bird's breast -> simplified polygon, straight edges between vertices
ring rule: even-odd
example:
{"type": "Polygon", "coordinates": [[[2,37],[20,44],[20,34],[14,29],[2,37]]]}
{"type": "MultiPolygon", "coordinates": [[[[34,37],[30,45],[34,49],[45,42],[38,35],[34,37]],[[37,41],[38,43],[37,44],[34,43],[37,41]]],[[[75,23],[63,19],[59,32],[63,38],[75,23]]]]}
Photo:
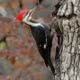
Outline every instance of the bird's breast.
{"type": "Polygon", "coordinates": [[[40,27],[35,27],[37,28],[33,27],[35,28],[31,28],[32,34],[37,43],[46,43],[46,37],[44,28],[40,27]]]}

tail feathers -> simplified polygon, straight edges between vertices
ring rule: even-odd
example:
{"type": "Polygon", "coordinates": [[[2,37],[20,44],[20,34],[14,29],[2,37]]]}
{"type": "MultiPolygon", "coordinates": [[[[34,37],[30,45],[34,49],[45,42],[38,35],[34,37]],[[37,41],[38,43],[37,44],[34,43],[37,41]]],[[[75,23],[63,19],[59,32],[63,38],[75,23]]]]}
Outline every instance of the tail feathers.
{"type": "Polygon", "coordinates": [[[55,69],[50,59],[48,61],[48,65],[50,68],[53,74],[55,75],[55,69]]]}
{"type": "Polygon", "coordinates": [[[51,61],[50,57],[46,58],[43,57],[45,62],[45,65],[48,67],[49,66],[53,74],[55,74],[55,69],[51,61]]]}

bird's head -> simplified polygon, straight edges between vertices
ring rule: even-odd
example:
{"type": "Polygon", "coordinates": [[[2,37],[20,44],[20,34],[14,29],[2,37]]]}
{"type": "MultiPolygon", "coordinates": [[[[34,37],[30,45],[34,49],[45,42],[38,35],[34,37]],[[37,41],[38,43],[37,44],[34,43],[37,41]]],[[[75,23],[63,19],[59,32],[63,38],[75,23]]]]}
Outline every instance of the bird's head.
{"type": "Polygon", "coordinates": [[[26,16],[26,19],[30,18],[31,16],[37,8],[37,7],[32,8],[34,9],[28,10],[21,10],[17,16],[16,16],[15,20],[18,21],[22,21],[24,17],[25,18],[26,16]]]}
{"type": "Polygon", "coordinates": [[[21,10],[18,14],[15,19],[17,21],[22,21],[22,19],[26,16],[24,15],[28,15],[29,11],[30,10],[21,10]]]}

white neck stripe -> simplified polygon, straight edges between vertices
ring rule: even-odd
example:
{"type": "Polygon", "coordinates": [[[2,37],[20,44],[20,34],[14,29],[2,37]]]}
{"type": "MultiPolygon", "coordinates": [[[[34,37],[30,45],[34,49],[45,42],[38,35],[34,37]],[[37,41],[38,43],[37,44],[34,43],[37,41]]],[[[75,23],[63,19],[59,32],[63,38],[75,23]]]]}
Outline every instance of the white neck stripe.
{"type": "Polygon", "coordinates": [[[26,24],[30,25],[34,27],[42,26],[40,27],[44,28],[44,26],[40,23],[35,23],[28,21],[26,21],[26,24]]]}
{"type": "Polygon", "coordinates": [[[29,16],[25,16],[22,21],[27,24],[32,26],[35,27],[41,26],[43,28],[45,27],[40,23],[36,23],[30,22],[30,19],[26,18],[29,16]]]}

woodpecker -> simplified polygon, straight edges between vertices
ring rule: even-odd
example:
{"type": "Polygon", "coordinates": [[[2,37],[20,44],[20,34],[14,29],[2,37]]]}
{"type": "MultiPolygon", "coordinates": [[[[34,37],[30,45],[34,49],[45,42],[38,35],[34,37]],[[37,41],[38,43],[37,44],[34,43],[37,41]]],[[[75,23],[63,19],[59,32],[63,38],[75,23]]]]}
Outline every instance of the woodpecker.
{"type": "Polygon", "coordinates": [[[20,21],[30,26],[30,27],[32,34],[32,35],[35,40],[37,46],[40,53],[40,54],[44,60],[46,66],[49,67],[50,67],[51,70],[54,75],[55,73],[55,69],[51,61],[51,59],[50,55],[51,57],[50,53],[52,45],[52,36],[50,34],[50,28],[49,30],[48,26],[36,21],[37,20],[32,19],[31,16],[32,12],[36,9],[35,8],[32,10],[23,10],[16,16],[15,20],[20,21]]]}

